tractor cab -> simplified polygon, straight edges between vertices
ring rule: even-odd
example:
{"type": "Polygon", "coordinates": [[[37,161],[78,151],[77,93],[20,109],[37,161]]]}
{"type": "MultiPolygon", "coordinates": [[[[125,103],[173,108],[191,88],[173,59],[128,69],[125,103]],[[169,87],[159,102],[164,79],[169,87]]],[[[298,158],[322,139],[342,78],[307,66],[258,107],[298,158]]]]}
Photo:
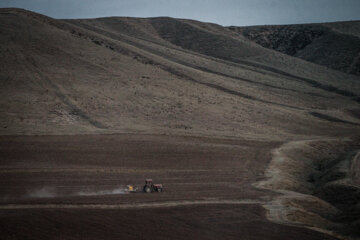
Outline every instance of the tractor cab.
{"type": "Polygon", "coordinates": [[[146,179],[145,181],[145,185],[151,185],[152,183],[152,179],[146,179]]]}
{"type": "Polygon", "coordinates": [[[152,179],[146,179],[145,182],[145,186],[144,184],[143,190],[145,193],[158,192],[162,192],[163,190],[163,188],[162,184],[153,184],[153,183],[152,179]]]}

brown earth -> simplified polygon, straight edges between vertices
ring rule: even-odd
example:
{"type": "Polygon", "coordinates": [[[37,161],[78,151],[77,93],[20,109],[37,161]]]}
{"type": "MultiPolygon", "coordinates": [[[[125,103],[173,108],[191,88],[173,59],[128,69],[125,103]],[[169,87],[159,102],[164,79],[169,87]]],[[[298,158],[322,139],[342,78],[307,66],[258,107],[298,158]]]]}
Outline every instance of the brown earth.
{"type": "Polygon", "coordinates": [[[280,143],[274,142],[263,142],[239,140],[226,140],[210,138],[178,137],[146,135],[123,135],[56,136],[32,137],[1,137],[1,177],[3,184],[0,192],[3,197],[0,201],[4,203],[52,202],[60,201],[56,198],[61,196],[61,203],[100,203],[104,201],[104,196],[76,197],[65,197],[72,193],[84,190],[95,190],[120,187],[124,188],[126,184],[143,185],[144,179],[152,177],[156,181],[164,184],[166,191],[162,194],[141,195],[129,194],[118,196],[108,196],[109,203],[127,203],[160,200],[164,201],[204,199],[208,198],[241,199],[256,199],[265,195],[250,184],[262,176],[270,157],[269,151],[280,143]],[[50,190],[55,189],[54,198],[45,199],[37,198],[33,199],[28,197],[33,192],[40,192],[44,187],[50,190]]]}
{"type": "MultiPolygon", "coordinates": [[[[0,239],[138,239],[332,239],[341,234],[350,239],[358,237],[356,230],[358,202],[358,155],[352,156],[358,149],[358,144],[353,144],[345,151],[333,153],[332,149],[342,146],[344,139],[355,139],[360,130],[360,77],[338,71],[265,48],[245,37],[241,32],[214,24],[174,18],[110,18],[67,20],[54,19],[21,9],[0,9],[0,182],[0,239]],[[317,181],[334,175],[351,179],[352,198],[351,210],[334,201],[339,189],[331,182],[317,181]],[[149,177],[164,185],[166,191],[160,194],[125,193],[123,189],[128,183],[141,187],[144,179],[149,177]],[[309,140],[317,147],[291,150],[280,166],[275,164],[286,146],[309,140]],[[311,186],[289,188],[289,177],[264,190],[263,182],[276,176],[290,176],[290,186],[311,186]],[[318,218],[312,216],[321,211],[322,222],[340,223],[339,228],[330,228],[325,224],[318,224],[318,218]],[[321,145],[328,139],[337,139],[331,148],[321,145]],[[312,205],[314,197],[321,200],[323,205],[312,205]],[[289,206],[300,210],[287,215],[289,206]],[[351,156],[353,160],[349,171],[345,170],[351,156]],[[352,223],[352,228],[344,228],[344,223],[352,223]],[[304,163],[311,163],[309,168],[304,167],[304,163]]],[[[350,67],[346,51],[331,60],[325,55],[317,55],[330,63],[340,63],[347,69],[355,69],[358,62],[354,58],[350,67]]],[[[332,24],[339,34],[355,33],[359,27],[355,24],[332,24]]]]}
{"type": "Polygon", "coordinates": [[[250,184],[263,178],[263,173],[270,159],[270,149],[278,146],[280,142],[267,142],[205,138],[144,135],[124,135],[0,137],[1,166],[0,171],[1,196],[0,213],[0,234],[2,239],[179,239],[285,239],[334,239],[324,234],[293,226],[287,226],[269,222],[265,217],[265,211],[258,203],[270,200],[274,194],[269,191],[257,189],[250,184]],[[104,194],[100,191],[122,188],[129,183],[142,186],[142,180],[150,177],[164,185],[164,193],[104,194]],[[79,196],[75,194],[83,191],[100,195],[79,196]]]}
{"type": "Polygon", "coordinates": [[[0,230],[4,239],[130,239],[254,239],[311,239],[322,240],[334,238],[310,230],[270,223],[264,217],[265,212],[260,206],[254,205],[217,205],[207,206],[193,206],[139,210],[107,210],[91,209],[53,210],[49,209],[43,210],[26,210],[16,211],[2,210],[1,225],[0,230]]]}

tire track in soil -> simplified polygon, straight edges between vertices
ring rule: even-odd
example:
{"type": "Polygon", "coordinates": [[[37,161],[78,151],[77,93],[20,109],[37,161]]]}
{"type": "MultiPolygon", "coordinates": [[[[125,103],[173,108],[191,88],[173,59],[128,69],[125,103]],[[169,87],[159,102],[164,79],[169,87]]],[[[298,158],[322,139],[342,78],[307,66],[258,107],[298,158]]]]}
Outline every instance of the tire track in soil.
{"type": "MultiPolygon", "coordinates": [[[[204,172],[215,171],[217,170],[209,169],[165,169],[167,170],[161,169],[140,169],[118,168],[64,168],[1,168],[0,166],[0,174],[13,173],[118,173],[141,172],[165,172],[163,171],[170,172],[186,172],[184,173],[193,172],[204,172]]],[[[222,170],[218,170],[216,171],[220,171],[222,170]]]]}
{"type": "Polygon", "coordinates": [[[0,205],[0,210],[4,210],[27,209],[132,209],[155,208],[176,207],[178,206],[201,205],[214,205],[218,204],[225,205],[236,205],[259,204],[265,204],[265,201],[261,201],[248,199],[234,200],[219,200],[215,199],[213,200],[207,200],[177,201],[159,202],[147,203],[125,204],[8,204],[0,205]]]}

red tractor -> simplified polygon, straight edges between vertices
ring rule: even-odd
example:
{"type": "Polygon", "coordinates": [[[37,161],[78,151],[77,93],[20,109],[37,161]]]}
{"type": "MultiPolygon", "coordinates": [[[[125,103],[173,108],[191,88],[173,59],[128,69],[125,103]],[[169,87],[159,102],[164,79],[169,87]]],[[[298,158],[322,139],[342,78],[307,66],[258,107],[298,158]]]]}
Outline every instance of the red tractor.
{"type": "Polygon", "coordinates": [[[157,192],[161,192],[163,191],[163,187],[162,184],[153,184],[152,179],[146,179],[145,182],[145,186],[144,184],[143,191],[146,193],[157,192]]]}

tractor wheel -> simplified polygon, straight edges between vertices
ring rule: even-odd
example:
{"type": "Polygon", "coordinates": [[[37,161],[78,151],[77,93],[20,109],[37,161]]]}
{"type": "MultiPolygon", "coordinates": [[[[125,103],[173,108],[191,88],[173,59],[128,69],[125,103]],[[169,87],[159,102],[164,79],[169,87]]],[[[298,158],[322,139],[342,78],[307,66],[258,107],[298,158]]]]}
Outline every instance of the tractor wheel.
{"type": "Polygon", "coordinates": [[[151,193],[151,188],[149,186],[145,186],[144,188],[144,192],[147,193],[151,193]]]}
{"type": "Polygon", "coordinates": [[[162,188],[157,188],[157,192],[162,192],[162,188]]]}

